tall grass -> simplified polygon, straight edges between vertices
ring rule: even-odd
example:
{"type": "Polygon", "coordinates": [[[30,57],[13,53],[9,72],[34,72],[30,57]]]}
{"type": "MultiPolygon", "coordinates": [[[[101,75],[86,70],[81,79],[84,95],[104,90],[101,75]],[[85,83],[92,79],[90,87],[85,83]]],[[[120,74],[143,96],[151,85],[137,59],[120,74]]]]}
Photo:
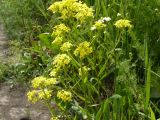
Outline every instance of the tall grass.
{"type": "Polygon", "coordinates": [[[146,38],[144,43],[145,43],[144,47],[145,45],[145,68],[146,72],[145,70],[146,75],[145,80],[145,90],[146,94],[145,92],[145,97],[146,101],[145,99],[145,105],[144,105],[146,112],[148,111],[150,98],[150,89],[151,83],[150,85],[151,79],[151,71],[150,73],[151,69],[149,60],[148,53],[147,39],[146,38]]]}
{"type": "Polygon", "coordinates": [[[42,26],[44,26],[48,23],[49,13],[47,12],[47,8],[50,1],[46,2],[43,0],[36,1],[34,0],[17,0],[13,2],[13,3],[8,0],[2,0],[1,3],[0,11],[1,19],[6,29],[6,31],[9,37],[11,37],[11,39],[22,40],[26,43],[31,41],[28,39],[35,39],[35,38],[37,35],[37,33],[41,33],[43,30],[42,31],[42,26]]]}
{"type": "MultiPolygon", "coordinates": [[[[154,28],[154,32],[150,32],[148,29],[145,29],[148,25],[143,24],[144,21],[139,19],[143,19],[141,15],[145,16],[146,24],[148,24],[148,19],[149,21],[150,17],[155,15],[157,13],[153,11],[160,5],[158,1],[137,1],[127,1],[123,0],[119,1],[105,1],[101,0],[103,1],[93,1],[96,2],[91,4],[95,4],[96,10],[95,9],[96,16],[105,16],[112,15],[113,19],[115,17],[117,13],[121,13],[122,15],[122,17],[132,18],[132,16],[130,16],[131,13],[132,15],[134,10],[135,10],[134,15],[137,17],[133,18],[135,24],[135,28],[140,28],[140,22],[142,26],[143,25],[144,25],[143,28],[139,29],[139,30],[137,29],[137,37],[141,38],[143,36],[144,38],[144,34],[143,34],[139,31],[141,30],[144,32],[146,31],[149,36],[147,36],[147,38],[148,40],[151,36],[151,34],[157,38],[160,36],[156,35],[156,31],[158,32],[156,27],[154,28]],[[152,15],[145,14],[145,10],[149,11],[149,9],[144,5],[149,4],[153,7],[152,9],[152,15]],[[113,9],[110,9],[110,6],[112,6],[112,8],[114,8],[114,11],[112,11],[113,9]],[[133,10],[133,7],[137,8],[133,10]],[[128,17],[127,14],[128,14],[130,15],[128,17]],[[105,3],[107,4],[102,4],[105,3]],[[128,4],[125,4],[126,3],[128,4]]],[[[147,46],[147,42],[145,40],[144,44],[145,48],[145,69],[146,73],[145,82],[145,89],[142,90],[145,91],[145,110],[147,111],[145,115],[150,116],[150,113],[148,112],[151,112],[151,119],[155,119],[152,109],[152,108],[148,107],[150,106],[150,97],[151,79],[151,63],[149,59],[149,55],[152,55],[148,53],[148,49],[153,46],[147,46]],[[152,111],[149,111],[150,110],[152,111]]],[[[154,24],[159,24],[158,23],[157,21],[159,17],[151,19],[156,23],[154,24]]],[[[152,41],[148,41],[148,45],[150,43],[156,42],[153,38],[152,41]]],[[[141,51],[139,51],[140,54],[138,55],[142,55],[141,51]]],[[[90,0],[85,0],[89,3],[90,0]]],[[[127,49],[128,47],[127,42],[126,46],[127,49]]],[[[128,51],[126,48],[126,52],[128,52],[128,51]]],[[[135,44],[135,41],[132,43],[135,44]]],[[[150,8],[150,12],[151,14],[151,10],[150,8]]],[[[137,48],[138,49],[139,49],[138,45],[137,48]]],[[[153,57],[157,57],[159,56],[155,56],[153,57]]],[[[137,41],[139,39],[135,40],[137,41]]],[[[158,25],[154,25],[156,26],[158,25]]],[[[153,29],[151,30],[153,31],[153,29]]],[[[155,50],[154,52],[156,52],[155,50]]]]}

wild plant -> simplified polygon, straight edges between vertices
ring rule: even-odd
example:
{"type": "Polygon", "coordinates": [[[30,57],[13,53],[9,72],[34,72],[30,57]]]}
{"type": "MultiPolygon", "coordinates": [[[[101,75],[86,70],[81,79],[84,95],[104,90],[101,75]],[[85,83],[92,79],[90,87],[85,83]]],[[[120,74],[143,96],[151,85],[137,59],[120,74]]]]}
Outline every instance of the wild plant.
{"type": "MultiPolygon", "coordinates": [[[[133,23],[127,17],[103,16],[100,17],[96,15],[97,9],[94,12],[94,8],[88,6],[84,3],[77,0],[64,0],[55,2],[47,9],[52,12],[53,12],[56,20],[57,20],[56,25],[53,26],[53,33],[42,34],[45,36],[44,40],[52,41],[52,50],[57,52],[56,53],[48,67],[50,69],[43,75],[37,77],[30,82],[33,89],[27,93],[29,101],[34,103],[41,100],[49,109],[52,116],[51,120],[59,119],[74,120],[84,119],[93,120],[115,120],[119,119],[122,120],[143,119],[144,117],[140,112],[145,114],[145,110],[144,108],[148,109],[148,95],[149,91],[146,92],[146,98],[145,107],[141,101],[143,98],[143,93],[139,94],[140,91],[137,85],[137,79],[134,67],[132,50],[134,45],[132,41],[135,40],[133,29],[134,29],[133,23]]],[[[146,85],[147,87],[149,83],[149,72],[147,77],[148,79],[146,85]]]]}

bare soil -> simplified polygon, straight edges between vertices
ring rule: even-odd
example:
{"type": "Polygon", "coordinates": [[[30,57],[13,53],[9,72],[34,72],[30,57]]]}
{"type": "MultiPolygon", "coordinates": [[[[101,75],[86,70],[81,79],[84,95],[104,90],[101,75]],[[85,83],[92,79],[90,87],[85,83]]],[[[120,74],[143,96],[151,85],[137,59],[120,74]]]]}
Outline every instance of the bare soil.
{"type": "Polygon", "coordinates": [[[0,120],[49,120],[50,118],[50,116],[48,112],[47,108],[40,103],[32,104],[28,102],[26,95],[27,90],[26,88],[19,85],[12,87],[9,84],[5,83],[1,83],[0,86],[0,120]]]}

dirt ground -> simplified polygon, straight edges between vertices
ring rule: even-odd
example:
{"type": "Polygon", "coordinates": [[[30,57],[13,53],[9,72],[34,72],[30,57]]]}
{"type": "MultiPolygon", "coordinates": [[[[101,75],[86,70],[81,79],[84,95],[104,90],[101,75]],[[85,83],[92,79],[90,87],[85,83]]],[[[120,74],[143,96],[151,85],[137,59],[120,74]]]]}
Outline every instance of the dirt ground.
{"type": "Polygon", "coordinates": [[[4,83],[1,83],[0,86],[0,120],[49,120],[50,118],[50,116],[48,112],[46,107],[39,103],[35,104],[32,104],[28,102],[26,95],[27,90],[26,88],[19,85],[12,87],[8,84],[4,83]]]}

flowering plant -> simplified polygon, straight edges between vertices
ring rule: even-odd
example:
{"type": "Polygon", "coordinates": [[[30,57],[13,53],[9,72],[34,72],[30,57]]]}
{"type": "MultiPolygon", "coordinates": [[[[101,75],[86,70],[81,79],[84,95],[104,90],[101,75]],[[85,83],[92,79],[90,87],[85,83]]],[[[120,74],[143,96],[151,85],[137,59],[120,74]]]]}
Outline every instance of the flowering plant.
{"type": "MultiPolygon", "coordinates": [[[[51,38],[53,39],[52,45],[58,47],[58,53],[53,59],[50,72],[46,76],[48,77],[38,77],[33,79],[32,84],[33,91],[29,91],[27,95],[29,100],[34,103],[38,101],[42,101],[46,104],[50,111],[52,116],[51,120],[58,119],[73,119],[77,120],[82,119],[96,119],[98,120],[106,116],[104,115],[99,116],[99,111],[102,111],[101,105],[104,101],[115,93],[120,94],[120,86],[114,89],[115,83],[115,78],[120,83],[122,80],[120,76],[116,78],[115,74],[117,70],[124,67],[124,65],[128,65],[129,62],[132,58],[131,54],[131,49],[127,47],[130,43],[125,39],[130,36],[130,32],[133,27],[130,21],[126,19],[122,19],[117,21],[113,23],[110,17],[101,17],[100,19],[94,18],[94,12],[93,8],[89,7],[84,3],[80,1],[76,0],[64,0],[53,3],[48,9],[59,16],[61,24],[55,25],[51,34],[51,38]],[[119,32],[114,37],[111,29],[115,28],[115,32],[119,32]],[[57,106],[55,109],[53,106],[53,101],[57,106]],[[123,56],[126,56],[127,59],[122,59],[123,56]],[[127,64],[121,64],[122,61],[126,63],[127,64]],[[117,59],[121,59],[120,61],[117,62],[117,59]]],[[[134,78],[127,77],[128,81],[123,82],[124,85],[134,78]]],[[[126,77],[131,73],[127,68],[126,77]]]]}

